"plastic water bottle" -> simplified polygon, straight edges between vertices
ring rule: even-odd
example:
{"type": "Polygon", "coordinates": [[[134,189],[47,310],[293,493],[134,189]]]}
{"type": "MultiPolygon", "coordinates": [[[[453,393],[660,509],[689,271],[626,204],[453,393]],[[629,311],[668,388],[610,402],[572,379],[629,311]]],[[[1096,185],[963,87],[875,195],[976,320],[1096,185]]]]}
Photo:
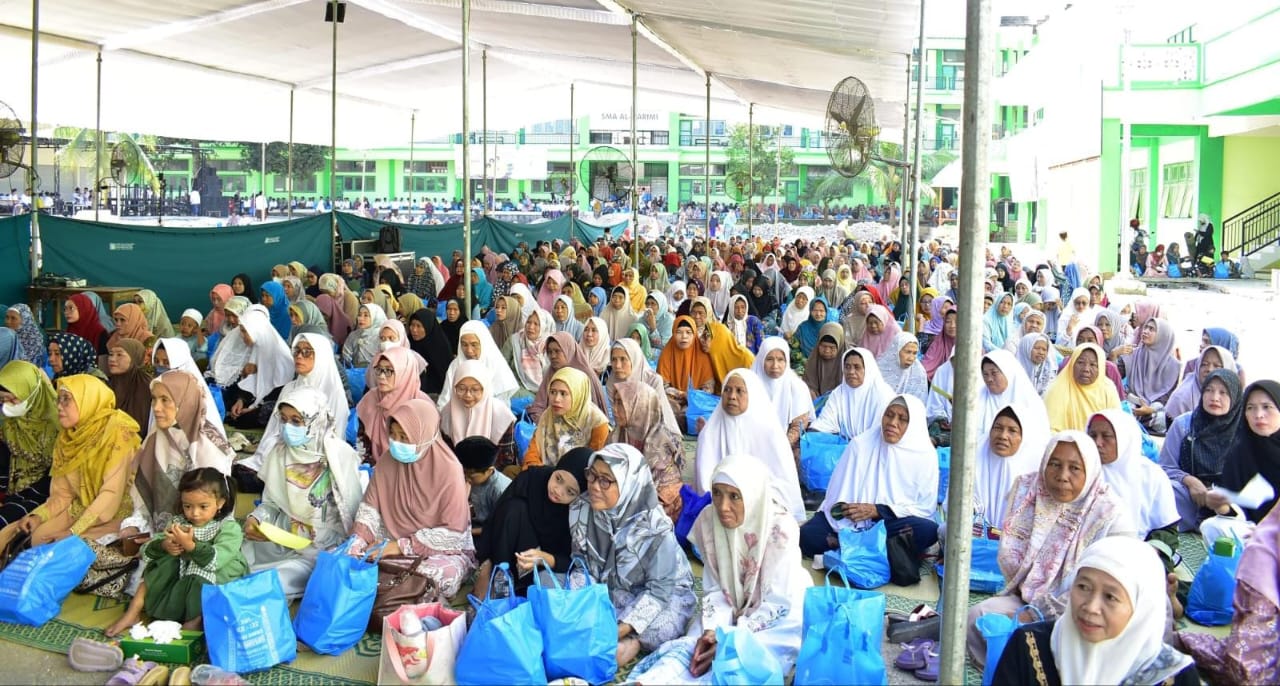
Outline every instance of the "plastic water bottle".
{"type": "Polygon", "coordinates": [[[421,620],[411,608],[405,607],[399,611],[400,632],[394,636],[397,651],[406,675],[410,679],[415,679],[426,673],[429,665],[427,649],[427,635],[421,620]]]}

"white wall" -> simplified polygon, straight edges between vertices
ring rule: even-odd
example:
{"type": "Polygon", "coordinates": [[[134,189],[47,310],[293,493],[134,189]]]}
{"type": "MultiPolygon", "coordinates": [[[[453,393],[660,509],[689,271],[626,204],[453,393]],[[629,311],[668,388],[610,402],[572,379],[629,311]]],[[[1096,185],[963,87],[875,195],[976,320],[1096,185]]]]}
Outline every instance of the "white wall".
{"type": "Polygon", "coordinates": [[[1042,224],[1048,236],[1045,245],[1051,255],[1055,249],[1058,232],[1065,229],[1078,252],[1078,259],[1092,268],[1099,263],[1096,238],[1099,215],[1100,190],[1099,179],[1101,164],[1100,159],[1095,157],[1089,160],[1049,168],[1049,175],[1047,211],[1042,219],[1042,224]]]}

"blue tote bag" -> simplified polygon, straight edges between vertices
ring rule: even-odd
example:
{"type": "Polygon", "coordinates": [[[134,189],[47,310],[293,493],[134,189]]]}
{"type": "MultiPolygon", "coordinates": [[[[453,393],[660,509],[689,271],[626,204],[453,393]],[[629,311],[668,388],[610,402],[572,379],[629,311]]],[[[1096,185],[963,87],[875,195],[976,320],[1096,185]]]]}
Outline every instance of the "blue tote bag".
{"type": "Polygon", "coordinates": [[[711,502],[711,493],[707,492],[700,496],[688,485],[682,484],[680,493],[682,500],[682,511],[674,527],[675,532],[678,542],[682,545],[688,545],[688,536],[701,511],[711,502]]]}
{"type": "Polygon", "coordinates": [[[714,686],[784,686],[784,676],[781,664],[775,656],[761,645],[754,633],[745,628],[735,627],[726,632],[723,628],[716,628],[717,646],[711,669],[711,681],[714,686]]]}
{"type": "Polygon", "coordinates": [[[883,603],[883,593],[853,588],[838,570],[829,569],[825,578],[825,584],[813,586],[805,590],[802,620],[802,637],[812,626],[828,622],[840,607],[847,605],[853,605],[866,600],[874,601],[878,596],[883,603]],[[841,577],[843,585],[832,585],[832,575],[841,577]]]}
{"type": "Polygon", "coordinates": [[[890,570],[887,554],[887,539],[884,521],[878,521],[868,529],[858,530],[850,528],[841,528],[838,533],[840,545],[839,550],[827,551],[824,555],[824,565],[829,569],[838,570],[853,587],[864,589],[873,589],[884,585],[890,582],[890,570]]]}
{"type": "MultiPolygon", "coordinates": [[[[886,600],[883,594],[877,593],[836,607],[831,615],[820,618],[805,630],[797,661],[794,682],[797,686],[805,685],[887,684],[887,671],[881,651],[880,633],[882,629],[886,600]]],[[[810,621],[806,607],[806,625],[810,621]]]]}
{"type": "Polygon", "coordinates": [[[606,585],[592,580],[581,557],[575,557],[568,569],[565,588],[561,586],[543,561],[534,572],[535,585],[528,590],[529,602],[543,641],[543,662],[548,679],[578,677],[592,684],[603,684],[612,681],[617,671],[616,656],[618,642],[616,614],[606,585]],[[575,568],[579,568],[588,584],[580,589],[567,588],[575,568]],[[538,569],[547,570],[551,587],[543,586],[543,576],[538,569]]]}
{"type": "Polygon", "coordinates": [[[530,445],[537,426],[531,421],[529,421],[526,415],[520,414],[521,418],[515,425],[513,435],[520,461],[522,463],[530,445]]]}
{"type": "Polygon", "coordinates": [[[1211,546],[1209,557],[1196,574],[1189,591],[1186,612],[1187,616],[1199,624],[1207,626],[1221,626],[1230,624],[1233,616],[1233,602],[1237,569],[1244,547],[1237,537],[1234,548],[1234,554],[1230,556],[1216,554],[1211,546]]]}
{"type": "Polygon", "coordinates": [[[207,584],[202,587],[202,606],[205,634],[210,663],[222,669],[242,674],[266,670],[296,657],[297,641],[293,627],[289,620],[289,604],[285,597],[276,570],[268,569],[222,585],[207,584]]]}
{"type": "MultiPolygon", "coordinates": [[[[991,540],[984,527],[984,536],[972,538],[971,547],[970,574],[969,587],[971,591],[983,593],[995,594],[1004,588],[1005,583],[1003,574],[998,565],[999,540],[991,540]]],[[[936,570],[941,580],[945,572],[943,564],[937,564],[936,570]]]]}
{"type": "Polygon", "coordinates": [[[806,487],[812,490],[826,490],[835,469],[849,442],[840,436],[819,432],[805,432],[800,439],[800,476],[806,487]]]}
{"type": "Polygon", "coordinates": [[[691,388],[687,391],[686,428],[686,435],[693,436],[698,436],[697,419],[708,420],[719,404],[721,397],[691,388]]]}
{"type": "Polygon", "coordinates": [[[0,621],[40,627],[59,613],[63,601],[81,582],[95,559],[95,554],[82,538],[73,535],[56,542],[34,547],[20,553],[0,574],[0,621]]]}
{"type": "Polygon", "coordinates": [[[977,619],[975,625],[986,641],[986,662],[983,673],[982,686],[991,686],[993,677],[1008,641],[1014,632],[1024,624],[1017,618],[1025,611],[1032,611],[1043,621],[1043,616],[1038,609],[1030,605],[1024,605],[1012,616],[996,613],[984,614],[977,619]]]}
{"type": "Polygon", "coordinates": [[[322,551],[318,554],[315,567],[309,579],[293,624],[297,638],[318,654],[333,655],[341,653],[355,646],[365,634],[375,599],[378,582],[378,561],[381,557],[383,544],[369,552],[376,553],[377,559],[369,560],[365,557],[353,557],[348,552],[354,536],[333,551],[322,551]]]}
{"type": "MultiPolygon", "coordinates": [[[[494,598],[490,595],[482,601],[470,595],[468,599],[476,610],[475,618],[457,657],[455,679],[458,686],[488,686],[492,684],[540,684],[548,682],[543,659],[543,639],[535,624],[532,605],[525,599],[513,594],[506,598],[494,598]]],[[[492,593],[495,578],[500,571],[509,578],[509,588],[514,586],[507,563],[503,562],[493,569],[488,587],[492,593]]]]}

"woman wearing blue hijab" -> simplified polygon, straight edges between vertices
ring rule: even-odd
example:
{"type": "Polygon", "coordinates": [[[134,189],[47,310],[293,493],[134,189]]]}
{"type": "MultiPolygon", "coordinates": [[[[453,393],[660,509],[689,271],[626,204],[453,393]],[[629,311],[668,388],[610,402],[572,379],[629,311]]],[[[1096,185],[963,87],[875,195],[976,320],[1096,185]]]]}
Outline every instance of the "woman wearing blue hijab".
{"type": "Polygon", "coordinates": [[[290,303],[282,285],[274,281],[268,281],[262,286],[260,294],[260,303],[267,308],[272,326],[280,335],[283,340],[289,341],[292,328],[292,324],[288,311],[290,303]]]}
{"type": "Polygon", "coordinates": [[[829,322],[838,321],[838,318],[832,317],[832,311],[825,299],[821,295],[810,302],[809,317],[796,328],[796,336],[802,353],[806,359],[811,355],[818,342],[823,325],[829,322]]]}
{"type": "Polygon", "coordinates": [[[596,299],[591,305],[593,312],[593,316],[599,317],[608,303],[609,297],[608,293],[603,287],[594,287],[590,290],[588,302],[592,296],[596,299]]]}
{"type": "Polygon", "coordinates": [[[494,289],[486,277],[483,268],[472,268],[473,278],[472,284],[473,290],[473,306],[479,313],[487,313],[492,306],[492,302],[494,289]]]}
{"type": "Polygon", "coordinates": [[[0,368],[9,362],[15,360],[25,360],[24,351],[20,344],[16,333],[12,330],[6,327],[0,327],[0,368]]]}
{"type": "Polygon", "coordinates": [[[984,316],[983,345],[984,354],[1003,348],[1009,336],[1018,330],[1014,323],[1013,311],[1014,305],[1013,294],[1005,292],[998,295],[984,316]]]}

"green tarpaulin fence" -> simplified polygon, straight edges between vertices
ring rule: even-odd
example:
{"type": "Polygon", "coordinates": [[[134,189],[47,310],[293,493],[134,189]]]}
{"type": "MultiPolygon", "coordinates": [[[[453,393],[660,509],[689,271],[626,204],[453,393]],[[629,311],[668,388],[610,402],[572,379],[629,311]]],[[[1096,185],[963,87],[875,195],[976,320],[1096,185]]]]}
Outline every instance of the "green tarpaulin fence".
{"type": "MultiPolygon", "coordinates": [[[[538,241],[567,240],[576,239],[590,243],[602,235],[604,229],[567,216],[548,221],[533,223],[512,223],[485,217],[472,221],[472,247],[474,252],[487,245],[494,252],[509,253],[522,241],[532,246],[538,241]]],[[[393,224],[400,229],[402,250],[415,252],[420,256],[448,255],[454,250],[463,248],[463,225],[459,224],[421,225],[393,224]]],[[[386,223],[339,212],[338,218],[339,234],[343,241],[374,239],[386,223]]],[[[610,225],[610,229],[627,224],[625,217],[619,224],[610,225]]],[[[620,229],[612,232],[616,235],[622,233],[620,229]]]]}
{"type": "Polygon", "coordinates": [[[30,282],[30,263],[29,259],[30,237],[30,228],[29,217],[25,215],[0,219],[0,302],[7,304],[26,302],[26,290],[30,282]]]}

